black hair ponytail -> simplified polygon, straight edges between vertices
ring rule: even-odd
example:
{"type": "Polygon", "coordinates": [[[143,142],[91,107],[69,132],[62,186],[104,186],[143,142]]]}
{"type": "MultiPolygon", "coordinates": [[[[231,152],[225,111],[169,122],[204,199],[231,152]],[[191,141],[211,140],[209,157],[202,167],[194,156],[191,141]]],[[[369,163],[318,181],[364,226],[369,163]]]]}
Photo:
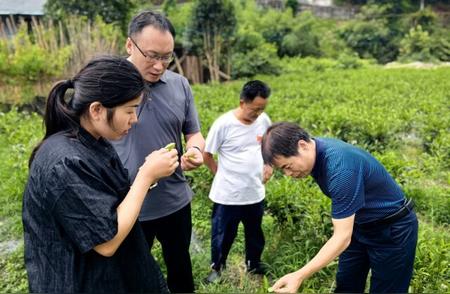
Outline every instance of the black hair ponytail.
{"type": "Polygon", "coordinates": [[[44,137],[40,143],[33,149],[29,161],[29,165],[30,167],[37,151],[45,139],[58,132],[69,129],[75,129],[79,122],[76,118],[74,112],[69,107],[65,100],[66,93],[68,89],[73,88],[73,84],[72,80],[64,80],[56,83],[51,90],[48,96],[46,106],[44,117],[45,133],[44,137]]]}
{"type": "Polygon", "coordinates": [[[73,88],[73,82],[70,80],[65,80],[57,83],[52,89],[49,94],[46,107],[46,111],[44,116],[44,120],[46,131],[44,138],[44,140],[50,136],[60,131],[71,129],[75,129],[79,124],[79,119],[76,115],[75,111],[70,109],[69,104],[65,100],[66,93],[68,89],[73,88]]]}
{"type": "MultiPolygon", "coordinates": [[[[110,109],[128,102],[140,96],[146,86],[143,78],[135,66],[130,62],[124,58],[115,56],[100,56],[93,59],[72,79],[61,81],[55,84],[49,94],[44,117],[45,131],[43,141],[52,135],[61,131],[76,131],[80,126],[80,118],[88,109],[93,102],[99,102],[105,107],[110,109]],[[70,99],[66,102],[66,93],[69,89],[73,89],[70,99]]],[[[33,150],[28,165],[30,166],[42,142],[33,150]]]]}

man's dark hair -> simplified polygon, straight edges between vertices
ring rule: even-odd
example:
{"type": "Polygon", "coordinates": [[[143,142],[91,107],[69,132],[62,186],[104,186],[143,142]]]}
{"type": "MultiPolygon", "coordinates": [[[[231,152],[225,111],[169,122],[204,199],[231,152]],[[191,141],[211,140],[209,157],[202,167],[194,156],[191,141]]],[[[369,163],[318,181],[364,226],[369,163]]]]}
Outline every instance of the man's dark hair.
{"type": "Polygon", "coordinates": [[[265,164],[273,164],[275,157],[280,156],[289,157],[298,155],[298,144],[299,140],[303,140],[307,142],[311,141],[310,135],[303,129],[297,125],[293,123],[287,122],[278,122],[280,123],[275,123],[267,129],[266,133],[263,136],[261,145],[262,149],[262,153],[263,159],[265,164]]]}
{"type": "Polygon", "coordinates": [[[254,80],[248,82],[244,85],[240,95],[240,100],[244,101],[246,103],[250,103],[258,96],[265,99],[269,97],[271,92],[270,88],[263,82],[259,80],[254,80]]]}
{"type": "Polygon", "coordinates": [[[133,18],[129,24],[128,31],[128,36],[133,37],[137,34],[141,32],[147,26],[152,26],[162,31],[169,31],[175,40],[175,30],[173,26],[169,20],[163,15],[159,13],[151,11],[143,11],[137,15],[133,17],[133,18]]]}

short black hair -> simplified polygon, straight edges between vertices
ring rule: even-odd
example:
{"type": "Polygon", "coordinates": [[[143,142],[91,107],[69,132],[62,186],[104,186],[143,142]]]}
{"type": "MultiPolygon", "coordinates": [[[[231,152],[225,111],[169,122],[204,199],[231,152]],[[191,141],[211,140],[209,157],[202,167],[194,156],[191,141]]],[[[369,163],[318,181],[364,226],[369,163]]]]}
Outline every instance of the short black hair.
{"type": "Polygon", "coordinates": [[[128,29],[128,36],[133,37],[137,34],[141,32],[146,26],[152,26],[162,31],[166,31],[170,32],[174,40],[176,35],[175,30],[171,22],[163,15],[159,13],[151,11],[143,11],[133,17],[129,24],[128,29]]]}
{"type": "Polygon", "coordinates": [[[298,155],[298,144],[299,140],[303,140],[307,142],[311,142],[311,138],[307,131],[306,131],[294,123],[286,122],[277,122],[268,128],[262,139],[261,146],[264,163],[272,165],[276,157],[279,156],[289,157],[298,155]]]}
{"type": "Polygon", "coordinates": [[[259,80],[254,80],[247,82],[243,87],[240,96],[240,100],[241,100],[247,103],[252,102],[257,96],[261,97],[265,99],[269,97],[271,92],[271,91],[267,84],[259,80]]]}

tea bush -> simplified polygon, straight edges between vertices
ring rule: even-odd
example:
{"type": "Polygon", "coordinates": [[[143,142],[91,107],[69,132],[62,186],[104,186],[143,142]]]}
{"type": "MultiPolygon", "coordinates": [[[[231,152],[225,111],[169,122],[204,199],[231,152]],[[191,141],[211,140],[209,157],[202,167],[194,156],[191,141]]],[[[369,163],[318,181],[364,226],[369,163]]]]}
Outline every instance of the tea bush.
{"type": "Polygon", "coordinates": [[[38,115],[34,114],[18,113],[15,109],[7,113],[0,113],[0,157],[2,160],[2,166],[0,169],[0,220],[6,223],[0,227],[0,241],[11,239],[15,239],[21,236],[22,231],[21,216],[22,195],[24,187],[28,174],[28,159],[31,149],[39,142],[43,135],[42,121],[38,115]]]}
{"type": "MultiPolygon", "coordinates": [[[[385,69],[365,63],[358,69],[341,69],[338,60],[284,59],[284,73],[278,76],[260,75],[256,77],[267,82],[272,89],[267,112],[274,121],[287,120],[299,123],[316,136],[330,136],[339,138],[369,150],[381,161],[400,184],[408,197],[414,198],[419,218],[419,240],[413,278],[409,292],[449,292],[449,243],[450,187],[449,158],[450,138],[448,104],[450,100],[449,68],[430,70],[402,69],[385,69]]],[[[196,194],[192,204],[194,238],[192,245],[192,261],[196,287],[199,292],[264,292],[272,282],[283,275],[300,267],[313,257],[332,233],[330,214],[330,200],[322,194],[316,184],[310,179],[298,181],[290,179],[277,172],[267,185],[266,210],[263,227],[267,239],[263,259],[269,265],[269,274],[266,279],[257,279],[245,273],[243,232],[241,228],[231,251],[223,283],[205,286],[202,281],[209,271],[210,218],[212,204],[208,197],[212,176],[205,166],[186,174],[196,194]]],[[[22,193],[27,176],[27,161],[32,148],[42,138],[42,124],[40,116],[14,111],[0,114],[0,157],[3,163],[0,167],[0,242],[22,239],[21,212],[22,193]]],[[[240,80],[222,84],[198,85],[193,86],[197,106],[202,124],[202,132],[205,137],[213,122],[219,115],[238,106],[240,89],[247,80],[240,80]]],[[[0,253],[0,292],[26,292],[26,279],[23,262],[23,247],[18,247],[14,253],[0,253]]],[[[336,261],[329,266],[315,274],[302,285],[301,292],[333,292],[336,261]]],[[[164,269],[160,247],[157,243],[153,253],[164,269]]]]}

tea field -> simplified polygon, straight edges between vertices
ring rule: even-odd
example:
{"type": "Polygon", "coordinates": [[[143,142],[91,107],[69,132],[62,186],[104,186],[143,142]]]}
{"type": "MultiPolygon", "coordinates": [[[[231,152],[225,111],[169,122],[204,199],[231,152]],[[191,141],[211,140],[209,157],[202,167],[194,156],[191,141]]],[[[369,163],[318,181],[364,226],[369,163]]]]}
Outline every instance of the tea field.
{"type": "MultiPolygon", "coordinates": [[[[336,137],[369,150],[382,162],[401,185],[407,195],[415,200],[419,221],[419,240],[410,292],[450,292],[450,68],[422,69],[387,69],[370,65],[356,66],[344,66],[325,60],[293,59],[285,62],[283,75],[275,76],[256,76],[273,88],[267,112],[273,121],[290,121],[298,123],[316,136],[336,137]]],[[[193,204],[194,239],[191,247],[195,281],[198,291],[211,293],[264,292],[276,278],[300,267],[313,257],[332,232],[330,216],[330,202],[311,180],[292,180],[277,172],[267,185],[266,212],[264,223],[266,246],[263,257],[270,270],[266,278],[256,278],[245,273],[243,233],[241,229],[233,247],[221,283],[205,286],[202,281],[209,271],[209,243],[211,203],[207,197],[212,178],[205,166],[187,174],[196,194],[193,204]]],[[[31,149],[42,137],[42,120],[38,115],[13,111],[0,114],[0,258],[0,292],[27,292],[26,275],[24,271],[21,218],[21,197],[27,175],[27,162],[31,149]]],[[[228,83],[193,86],[197,106],[202,124],[202,131],[205,137],[213,121],[221,114],[238,105],[240,89],[246,81],[238,80],[228,83]]],[[[337,261],[313,276],[302,285],[299,292],[333,292],[337,261]]],[[[157,259],[163,261],[160,250],[157,245],[153,253],[157,259]]]]}

